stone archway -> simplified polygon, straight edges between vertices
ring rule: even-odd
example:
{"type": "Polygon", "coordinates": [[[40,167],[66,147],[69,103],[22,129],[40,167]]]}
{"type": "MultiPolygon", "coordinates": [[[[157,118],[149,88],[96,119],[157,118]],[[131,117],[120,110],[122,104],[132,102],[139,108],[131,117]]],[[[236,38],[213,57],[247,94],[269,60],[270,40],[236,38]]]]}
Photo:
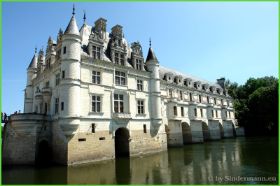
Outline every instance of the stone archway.
{"type": "Polygon", "coordinates": [[[224,130],[222,125],[219,121],[219,126],[221,138],[224,138],[224,130]]]}
{"type": "Polygon", "coordinates": [[[182,125],[182,132],[183,140],[183,144],[187,144],[192,143],[192,138],[191,129],[189,124],[185,122],[184,122],[180,125],[182,125]]]}
{"type": "Polygon", "coordinates": [[[36,160],[36,164],[40,166],[42,165],[45,166],[50,164],[52,159],[52,151],[50,146],[47,140],[41,140],[38,145],[36,160]]]}
{"type": "Polygon", "coordinates": [[[129,132],[127,128],[120,128],[115,131],[115,156],[116,158],[123,157],[128,157],[130,156],[129,147],[129,132]]]}
{"type": "Polygon", "coordinates": [[[210,134],[208,126],[205,122],[202,122],[202,126],[203,136],[204,141],[209,141],[210,139],[210,134]]]}

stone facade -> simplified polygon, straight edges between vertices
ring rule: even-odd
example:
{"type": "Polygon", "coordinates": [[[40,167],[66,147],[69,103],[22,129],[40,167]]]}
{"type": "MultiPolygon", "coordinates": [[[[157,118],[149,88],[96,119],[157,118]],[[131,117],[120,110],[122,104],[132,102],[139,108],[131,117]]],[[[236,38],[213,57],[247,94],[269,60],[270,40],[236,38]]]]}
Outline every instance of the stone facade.
{"type": "Polygon", "coordinates": [[[40,160],[41,148],[49,148],[51,160],[58,163],[68,165],[93,161],[112,159],[120,155],[135,156],[163,151],[169,146],[179,146],[190,143],[198,143],[209,140],[220,139],[224,137],[233,137],[236,123],[231,99],[224,86],[224,79],[219,79],[216,83],[212,83],[162,67],[150,45],[146,60],[144,60],[142,48],[139,42],[133,42],[130,46],[124,37],[122,28],[119,24],[112,28],[111,33],[106,32],[106,20],[102,18],[98,19],[93,26],[87,25],[85,21],[79,31],[74,13],[64,33],[61,29],[56,40],[49,38],[46,51],[40,50],[39,54],[35,53],[27,70],[27,85],[25,91],[24,114],[12,115],[9,122],[5,127],[3,146],[3,155],[4,163],[11,164],[33,164],[40,160]]]}

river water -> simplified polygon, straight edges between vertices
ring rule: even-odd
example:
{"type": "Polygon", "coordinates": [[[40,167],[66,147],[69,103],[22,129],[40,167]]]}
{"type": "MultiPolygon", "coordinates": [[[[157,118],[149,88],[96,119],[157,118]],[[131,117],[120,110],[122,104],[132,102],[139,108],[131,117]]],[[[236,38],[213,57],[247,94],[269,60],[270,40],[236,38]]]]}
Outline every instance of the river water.
{"type": "Polygon", "coordinates": [[[22,166],[8,167],[4,167],[2,171],[2,180],[3,184],[247,184],[278,184],[278,145],[277,138],[270,138],[266,137],[256,138],[248,138],[240,137],[233,139],[226,139],[198,144],[186,145],[181,148],[171,148],[164,152],[136,158],[112,160],[91,164],[84,164],[76,166],[67,167],[63,166],[54,166],[46,168],[38,168],[22,166]]]}

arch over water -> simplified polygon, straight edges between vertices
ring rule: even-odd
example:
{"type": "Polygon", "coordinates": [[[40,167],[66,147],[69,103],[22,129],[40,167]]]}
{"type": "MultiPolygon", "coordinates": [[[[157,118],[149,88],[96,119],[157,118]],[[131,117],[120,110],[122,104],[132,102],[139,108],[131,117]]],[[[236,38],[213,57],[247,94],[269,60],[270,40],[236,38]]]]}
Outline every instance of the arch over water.
{"type": "Polygon", "coordinates": [[[41,140],[38,145],[38,147],[36,157],[36,164],[40,166],[42,165],[46,166],[44,165],[49,165],[51,163],[52,157],[52,151],[50,146],[47,140],[41,140]]]}
{"type": "Polygon", "coordinates": [[[182,125],[182,132],[183,140],[183,144],[188,144],[192,142],[192,139],[191,128],[189,124],[185,122],[184,122],[180,125],[182,125]]]}
{"type": "Polygon", "coordinates": [[[202,126],[203,136],[204,141],[206,141],[210,140],[210,134],[208,126],[205,122],[202,122],[202,126]]]}
{"type": "Polygon", "coordinates": [[[125,128],[121,127],[123,128],[118,128],[115,132],[115,156],[116,158],[123,157],[128,157],[130,156],[129,147],[129,132],[127,128],[125,128]]]}

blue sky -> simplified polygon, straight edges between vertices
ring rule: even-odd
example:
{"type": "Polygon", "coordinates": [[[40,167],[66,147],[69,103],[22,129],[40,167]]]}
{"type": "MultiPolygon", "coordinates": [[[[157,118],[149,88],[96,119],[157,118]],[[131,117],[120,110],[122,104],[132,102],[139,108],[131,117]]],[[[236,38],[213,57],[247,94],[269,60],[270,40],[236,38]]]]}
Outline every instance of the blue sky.
{"type": "MultiPolygon", "coordinates": [[[[221,3],[217,2],[202,2],[152,3],[136,2],[130,3],[126,2],[118,3],[105,2],[101,3],[76,3],[76,17],[79,27],[82,25],[83,10],[87,11],[87,24],[93,25],[95,20],[103,16],[107,21],[107,31],[110,31],[112,26],[119,24],[123,26],[125,37],[129,43],[140,40],[146,57],[150,36],[152,39],[152,46],[161,65],[214,82],[218,77],[223,77],[239,84],[244,84],[249,77],[278,76],[278,4],[274,2],[253,2],[248,3],[242,2],[221,3]]],[[[2,3],[2,37],[3,41],[2,76],[2,110],[8,113],[12,113],[16,110],[23,110],[24,97],[24,90],[26,83],[26,69],[34,53],[34,46],[45,48],[49,36],[56,38],[59,28],[65,29],[70,19],[72,10],[72,3],[2,3]]]]}

